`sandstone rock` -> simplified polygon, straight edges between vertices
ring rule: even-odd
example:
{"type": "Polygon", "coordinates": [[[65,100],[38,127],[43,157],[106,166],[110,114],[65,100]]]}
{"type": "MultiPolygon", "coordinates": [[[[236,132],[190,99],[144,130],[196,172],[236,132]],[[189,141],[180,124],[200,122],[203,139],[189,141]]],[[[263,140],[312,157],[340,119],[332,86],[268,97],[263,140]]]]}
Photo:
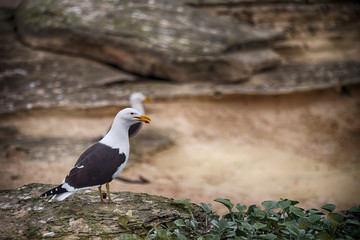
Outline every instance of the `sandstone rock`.
{"type": "MultiPolygon", "coordinates": [[[[11,27],[0,36],[0,113],[15,111],[22,109],[30,109],[38,107],[65,106],[71,104],[75,107],[80,102],[104,104],[105,99],[97,95],[84,91],[84,89],[102,86],[116,82],[134,81],[137,77],[108,66],[102,65],[96,62],[84,59],[35,50],[25,46],[18,41],[11,27]],[[76,99],[83,99],[77,102],[76,99]]],[[[3,18],[1,22],[5,22],[11,26],[11,11],[2,10],[0,15],[8,16],[3,18]]],[[[120,95],[112,96],[117,101],[127,105],[129,92],[127,95],[120,95]]]]}
{"type": "Polygon", "coordinates": [[[248,79],[254,71],[275,67],[280,64],[280,60],[276,53],[268,48],[273,39],[280,36],[273,31],[262,30],[239,24],[235,24],[206,14],[201,11],[179,4],[174,1],[157,0],[153,1],[138,0],[134,1],[99,1],[89,0],[78,2],[67,0],[38,0],[34,1],[24,1],[17,10],[16,18],[18,33],[23,41],[34,47],[43,48],[86,56],[116,65],[125,70],[145,76],[149,76],[183,82],[188,81],[203,81],[234,82],[248,79]],[[262,54],[258,55],[258,50],[252,53],[248,51],[260,48],[267,52],[265,60],[262,54]],[[246,57],[241,57],[244,49],[248,50],[243,54],[252,55],[250,63],[246,57]]]}
{"type": "Polygon", "coordinates": [[[309,64],[302,63],[294,64],[285,64],[277,69],[268,72],[255,75],[253,77],[249,82],[243,84],[238,89],[237,93],[260,94],[278,94],[291,93],[303,91],[309,91],[318,89],[322,89],[345,86],[360,83],[360,62],[352,61],[346,61],[344,62],[329,62],[309,64]]]}
{"type": "MultiPolygon", "coordinates": [[[[239,53],[229,53],[228,58],[240,65],[245,61],[255,72],[250,81],[237,83],[193,82],[186,82],[181,84],[141,77],[123,72],[118,69],[77,57],[66,56],[32,49],[21,44],[12,30],[0,36],[0,113],[5,113],[28,109],[37,108],[65,107],[69,109],[83,109],[109,106],[128,107],[128,97],[132,92],[139,91],[155,99],[165,99],[206,96],[215,97],[231,94],[272,94],[291,93],[297,91],[319,89],[342,86],[359,83],[359,61],[329,61],[322,63],[299,63],[285,64],[275,69],[264,71],[260,69],[271,68],[274,56],[271,50],[264,48],[258,48],[251,50],[244,50],[239,53]]],[[[12,24],[13,14],[7,10],[0,12],[0,20],[12,24]]]]}
{"type": "MultiPolygon", "coordinates": [[[[97,101],[101,104],[102,99],[98,99],[98,97],[82,90],[92,87],[105,85],[113,82],[132,81],[136,78],[131,75],[114,70],[109,67],[90,61],[83,59],[71,57],[50,54],[43,52],[34,52],[28,49],[22,51],[20,50],[26,48],[18,44],[14,52],[8,53],[12,56],[2,61],[0,59],[0,85],[1,103],[0,112],[15,111],[18,109],[30,109],[38,107],[63,106],[68,105],[73,102],[75,108],[76,102],[74,98],[89,102],[97,101]],[[15,56],[17,51],[22,56],[15,56]],[[15,61],[9,61],[12,57],[15,61]]],[[[120,96],[115,97],[126,102],[128,101],[127,97],[120,96]]],[[[5,39],[5,37],[1,37],[0,42],[8,41],[12,41],[15,39],[5,39]]]]}
{"type": "MultiPolygon", "coordinates": [[[[190,214],[183,204],[167,198],[145,194],[126,192],[112,193],[112,198],[117,204],[103,204],[99,202],[98,191],[92,190],[88,190],[79,194],[76,194],[61,202],[47,202],[45,198],[40,198],[39,195],[53,186],[41,184],[29,184],[14,190],[4,190],[0,191],[0,213],[2,225],[0,229],[0,239],[40,239],[46,237],[52,237],[65,239],[90,238],[117,238],[126,233],[135,233],[139,235],[143,235],[155,225],[170,222],[180,218],[186,219],[191,218],[190,214]]],[[[195,218],[201,220],[204,213],[200,207],[192,203],[190,207],[195,218]]]]}
{"type": "Polygon", "coordinates": [[[287,61],[306,62],[360,60],[360,30],[360,17],[360,2],[356,0],[337,1],[331,0],[299,0],[293,1],[279,0],[275,1],[269,0],[183,0],[184,4],[191,5],[208,13],[234,22],[245,23],[249,24],[253,26],[274,29],[283,33],[285,38],[280,41],[277,41],[274,45],[275,50],[287,61]]]}

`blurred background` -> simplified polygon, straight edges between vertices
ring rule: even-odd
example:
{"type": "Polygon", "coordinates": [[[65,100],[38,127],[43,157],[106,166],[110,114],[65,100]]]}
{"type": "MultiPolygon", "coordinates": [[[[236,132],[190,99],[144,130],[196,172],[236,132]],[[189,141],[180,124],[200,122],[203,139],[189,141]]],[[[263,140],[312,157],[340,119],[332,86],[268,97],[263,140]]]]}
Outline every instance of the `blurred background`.
{"type": "Polygon", "coordinates": [[[144,103],[145,113],[152,118],[152,123],[143,127],[133,140],[130,161],[121,175],[124,179],[116,179],[111,184],[112,191],[126,191],[143,192],[179,199],[190,198],[194,203],[206,202],[218,207],[212,199],[223,198],[248,205],[284,198],[301,201],[300,207],[317,208],[326,203],[336,204],[339,211],[360,204],[360,30],[360,1],[304,0],[291,1],[249,0],[137,0],[131,1],[1,0],[0,7],[0,189],[13,189],[32,182],[59,184],[82,152],[106,132],[117,112],[130,105],[129,98],[132,93],[141,92],[152,101],[144,103]]]}

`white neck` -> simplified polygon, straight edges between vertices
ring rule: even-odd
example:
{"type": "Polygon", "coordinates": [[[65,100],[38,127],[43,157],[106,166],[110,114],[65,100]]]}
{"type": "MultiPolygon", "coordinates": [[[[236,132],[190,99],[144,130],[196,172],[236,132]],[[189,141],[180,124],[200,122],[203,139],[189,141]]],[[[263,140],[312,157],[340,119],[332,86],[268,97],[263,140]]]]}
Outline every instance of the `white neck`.
{"type": "Polygon", "coordinates": [[[137,110],[140,114],[144,114],[145,112],[144,113],[144,108],[141,100],[135,99],[137,100],[132,100],[131,103],[131,107],[137,110]]]}
{"type": "Polygon", "coordinates": [[[126,156],[130,155],[129,154],[129,140],[128,133],[130,125],[126,122],[119,119],[115,118],[111,127],[111,128],[107,134],[100,141],[100,143],[104,144],[111,147],[112,148],[118,148],[120,153],[125,153],[126,156]]]}

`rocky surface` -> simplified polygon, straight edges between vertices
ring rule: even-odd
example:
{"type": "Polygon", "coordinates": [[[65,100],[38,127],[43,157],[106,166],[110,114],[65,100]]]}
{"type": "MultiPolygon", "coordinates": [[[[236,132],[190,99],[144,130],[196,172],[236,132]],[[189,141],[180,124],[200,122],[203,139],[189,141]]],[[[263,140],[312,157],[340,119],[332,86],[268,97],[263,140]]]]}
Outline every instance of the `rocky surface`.
{"type": "MultiPolygon", "coordinates": [[[[128,99],[131,92],[142,92],[153,99],[158,100],[194,97],[220,97],[224,95],[242,94],[253,95],[273,95],[345,86],[360,83],[360,63],[356,61],[347,61],[345,62],[332,62],[313,64],[300,63],[296,64],[286,64],[272,71],[256,74],[246,83],[225,84],[206,82],[195,82],[183,84],[177,84],[151,79],[134,81],[122,73],[114,73],[111,69],[99,68],[106,73],[104,78],[99,78],[91,82],[80,82],[84,80],[88,80],[93,77],[85,74],[76,81],[59,81],[59,79],[76,73],[71,72],[55,75],[50,71],[43,72],[37,71],[29,72],[25,69],[34,69],[33,62],[8,68],[4,73],[8,75],[2,79],[10,83],[0,82],[1,91],[0,108],[0,113],[8,113],[36,108],[49,108],[60,107],[70,109],[81,109],[94,108],[114,105],[124,107],[129,105],[128,99]]],[[[60,57],[52,62],[37,62],[38,66],[46,68],[40,64],[48,65],[48,70],[52,69],[54,73],[58,72],[57,65],[62,58],[60,57]]],[[[102,71],[98,71],[94,76],[99,76],[102,71]]],[[[91,65],[86,65],[86,69],[90,70],[91,65]]],[[[77,67],[85,66],[80,63],[77,67]]],[[[79,69],[75,68],[75,72],[79,69]]],[[[91,70],[99,70],[95,68],[91,70]]]]}
{"type": "Polygon", "coordinates": [[[360,80],[360,62],[354,61],[346,61],[342,62],[307,63],[285,64],[273,71],[265,73],[258,74],[252,77],[251,81],[243,84],[242,87],[237,90],[238,93],[247,94],[265,94],[269,95],[289,93],[322,89],[333,87],[339,87],[354,84],[358,84],[360,80]]]}
{"type": "Polygon", "coordinates": [[[140,91],[154,99],[165,99],[204,96],[211,96],[218,97],[222,95],[241,94],[279,94],[307,90],[320,89],[360,83],[359,70],[360,61],[350,58],[344,61],[308,62],[298,62],[286,63],[275,69],[259,72],[271,65],[273,52],[268,49],[254,49],[250,51],[243,50],[240,54],[234,53],[228,54],[238,61],[245,61],[257,73],[249,77],[249,81],[242,83],[216,83],[211,81],[201,82],[190,82],[178,84],[153,78],[144,78],[101,63],[79,57],[47,52],[30,48],[20,42],[15,32],[14,11],[9,9],[1,9],[0,14],[0,29],[2,33],[0,40],[0,90],[1,98],[0,113],[14,112],[27,109],[61,107],[73,109],[83,109],[113,105],[128,106],[128,96],[135,91],[140,91]]]}
{"type": "MultiPolygon", "coordinates": [[[[38,107],[46,108],[53,106],[62,106],[72,104],[77,105],[76,102],[91,104],[91,106],[98,104],[102,105],[106,103],[106,99],[102,98],[99,94],[89,94],[89,92],[84,92],[85,89],[92,89],[116,82],[134,81],[137,77],[113,68],[90,60],[34,50],[25,46],[19,42],[14,31],[15,27],[12,20],[13,16],[12,11],[3,9],[0,13],[3,24],[0,26],[11,26],[1,29],[3,33],[0,37],[0,104],[1,102],[0,113],[15,111],[22,109],[30,109],[38,107]]],[[[127,103],[128,96],[117,95],[113,97],[118,102],[127,103]]]]}
{"type": "Polygon", "coordinates": [[[206,12],[233,22],[246,23],[253,26],[273,29],[283,33],[284,38],[276,42],[274,46],[276,50],[286,61],[307,62],[334,61],[355,60],[359,61],[360,43],[360,30],[360,21],[359,17],[360,11],[360,5],[359,1],[353,0],[340,1],[330,0],[301,0],[293,1],[279,0],[275,1],[271,0],[183,0],[183,2],[206,12]]]}
{"type": "Polygon", "coordinates": [[[275,67],[280,64],[280,57],[269,48],[270,43],[281,34],[272,31],[254,28],[246,25],[236,24],[214,17],[203,12],[177,3],[162,0],[154,1],[137,0],[133,1],[98,1],[90,0],[78,2],[69,1],[47,0],[28,1],[24,0],[16,12],[16,21],[19,35],[23,41],[33,47],[42,48],[90,57],[115,65],[122,69],[144,76],[149,76],[183,82],[200,81],[233,82],[248,79],[254,72],[275,67]]]}
{"type": "Polygon", "coordinates": [[[41,184],[29,184],[14,190],[4,190],[0,191],[0,217],[2,225],[0,232],[0,239],[38,239],[47,237],[64,238],[70,239],[75,238],[117,238],[124,234],[136,233],[142,235],[147,233],[146,231],[158,224],[165,223],[181,218],[191,218],[190,210],[195,218],[201,219],[203,212],[199,206],[191,204],[189,210],[183,204],[167,198],[145,194],[140,194],[127,192],[111,193],[115,204],[103,204],[99,202],[98,190],[89,190],[76,194],[61,202],[49,202],[44,198],[40,198],[39,195],[53,186],[41,184]]]}
{"type": "MultiPolygon", "coordinates": [[[[90,60],[35,50],[25,46],[19,42],[15,33],[15,26],[13,20],[13,11],[2,9],[0,12],[2,22],[1,26],[11,26],[4,28],[0,28],[3,33],[0,37],[0,93],[1,113],[8,111],[16,111],[20,109],[30,109],[38,107],[64,106],[71,104],[77,105],[76,102],[89,103],[93,106],[97,104],[103,105],[106,100],[98,95],[90,94],[84,90],[106,85],[116,82],[134,81],[137,77],[113,68],[90,60]]],[[[115,99],[119,102],[127,103],[128,96],[117,95],[115,99]]]]}

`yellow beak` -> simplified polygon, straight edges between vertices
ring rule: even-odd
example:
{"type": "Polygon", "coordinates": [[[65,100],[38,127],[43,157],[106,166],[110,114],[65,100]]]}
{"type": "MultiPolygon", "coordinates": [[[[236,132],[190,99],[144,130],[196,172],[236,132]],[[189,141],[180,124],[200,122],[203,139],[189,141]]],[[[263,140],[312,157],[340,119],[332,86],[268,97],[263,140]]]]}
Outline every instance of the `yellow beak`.
{"type": "Polygon", "coordinates": [[[143,115],[139,117],[133,117],[135,118],[146,123],[150,123],[151,122],[151,118],[145,115],[143,115]]]}
{"type": "Polygon", "coordinates": [[[146,98],[142,101],[145,102],[151,102],[151,98],[145,97],[146,98]]]}

